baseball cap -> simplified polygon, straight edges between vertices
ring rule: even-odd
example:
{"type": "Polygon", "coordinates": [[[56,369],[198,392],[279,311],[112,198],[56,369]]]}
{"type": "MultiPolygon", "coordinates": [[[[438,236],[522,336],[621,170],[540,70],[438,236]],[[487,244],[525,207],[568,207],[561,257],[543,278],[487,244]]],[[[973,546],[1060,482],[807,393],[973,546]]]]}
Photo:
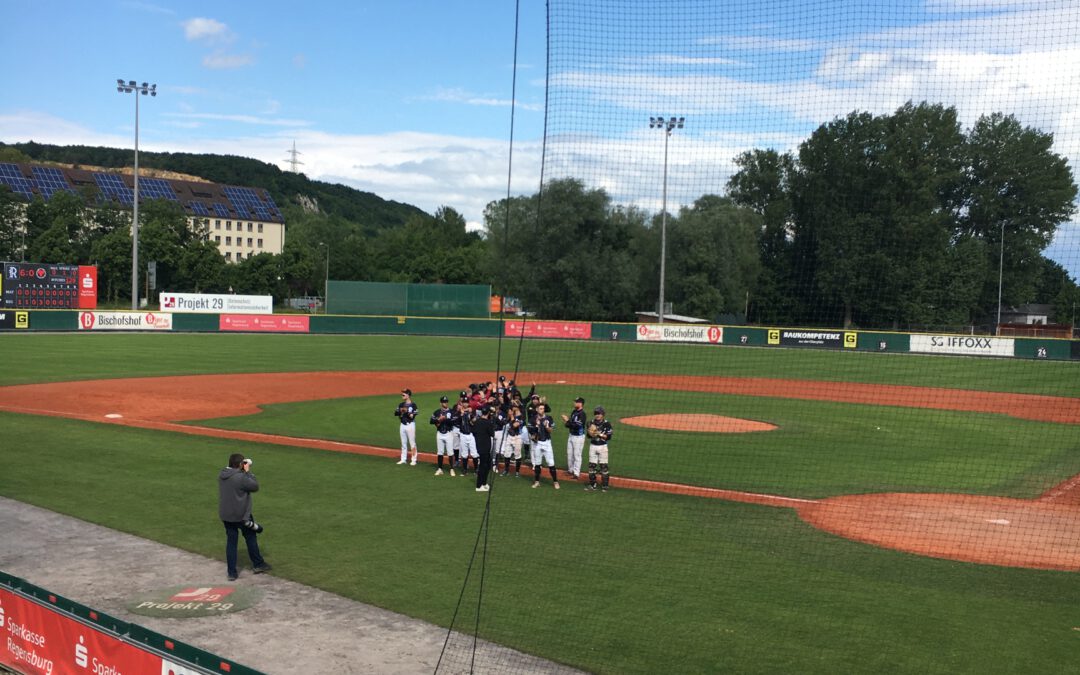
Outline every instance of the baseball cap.
{"type": "Polygon", "coordinates": [[[584,404],[585,403],[585,399],[581,397],[578,397],[574,399],[575,404],[576,403],[580,403],[584,404]]]}
{"type": "Polygon", "coordinates": [[[448,402],[448,397],[444,396],[443,395],[440,399],[441,404],[442,403],[444,403],[448,402]]]}
{"type": "Polygon", "coordinates": [[[537,400],[541,397],[537,394],[532,394],[531,399],[537,399],[537,400]]]}
{"type": "Polygon", "coordinates": [[[411,396],[413,394],[412,393],[411,389],[407,388],[404,388],[401,393],[411,396]]]}
{"type": "Polygon", "coordinates": [[[594,414],[606,414],[604,407],[600,406],[596,406],[594,409],[594,414]]]}

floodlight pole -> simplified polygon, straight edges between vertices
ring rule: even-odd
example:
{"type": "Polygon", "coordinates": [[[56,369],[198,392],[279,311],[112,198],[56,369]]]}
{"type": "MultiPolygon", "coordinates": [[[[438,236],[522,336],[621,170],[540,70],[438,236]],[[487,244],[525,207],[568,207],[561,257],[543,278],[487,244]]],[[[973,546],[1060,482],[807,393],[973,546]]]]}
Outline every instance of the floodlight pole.
{"type": "Polygon", "coordinates": [[[328,283],[329,273],[330,251],[330,247],[329,243],[320,242],[320,246],[325,246],[326,250],[325,272],[324,285],[324,315],[328,313],[328,283]]]}
{"type": "Polygon", "coordinates": [[[659,296],[658,320],[661,325],[664,321],[664,299],[666,268],[666,237],[667,203],[668,165],[668,146],[672,131],[676,128],[683,129],[685,117],[672,117],[668,119],[659,116],[650,118],[649,128],[663,129],[665,134],[663,176],[662,219],[659,296]]]}
{"type": "Polygon", "coordinates": [[[143,82],[140,86],[134,81],[125,82],[121,79],[117,79],[117,89],[119,93],[135,93],[135,136],[133,208],[132,233],[132,276],[131,280],[132,292],[131,309],[137,312],[139,295],[138,283],[139,269],[138,262],[139,194],[138,150],[139,128],[139,95],[148,95],[156,97],[156,84],[150,84],[143,82]]]}
{"type": "Polygon", "coordinates": [[[998,335],[1000,330],[1001,320],[1002,298],[1003,274],[1004,235],[1004,219],[1002,219],[1001,226],[1001,236],[999,244],[1000,248],[999,255],[999,280],[998,289],[997,312],[997,318],[995,326],[994,335],[998,335]]]}

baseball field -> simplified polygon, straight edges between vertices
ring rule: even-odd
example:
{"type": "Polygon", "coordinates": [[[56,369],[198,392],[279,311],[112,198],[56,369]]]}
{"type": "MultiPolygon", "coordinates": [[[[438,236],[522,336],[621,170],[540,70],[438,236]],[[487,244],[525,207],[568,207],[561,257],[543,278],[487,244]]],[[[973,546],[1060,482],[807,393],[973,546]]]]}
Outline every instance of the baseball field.
{"type": "MultiPolygon", "coordinates": [[[[0,494],[212,557],[223,558],[213,478],[232,451],[252,457],[263,489],[255,496],[256,513],[267,529],[260,542],[277,575],[487,638],[553,660],[595,672],[798,672],[1039,673],[1072,671],[1080,653],[1080,460],[1080,363],[710,346],[419,337],[227,335],[6,335],[0,338],[0,494]],[[452,396],[472,382],[515,373],[526,391],[533,381],[558,413],[568,413],[576,396],[606,407],[616,430],[611,446],[612,490],[602,495],[564,478],[557,492],[546,474],[538,490],[529,478],[497,477],[490,494],[475,493],[471,478],[433,477],[434,430],[426,421],[441,395],[452,396]],[[654,415],[711,415],[769,423],[773,430],[731,433],[706,428],[658,429],[622,421],[654,415]],[[420,466],[397,466],[398,422],[392,415],[401,387],[411,387],[419,407],[420,466]]],[[[566,434],[559,429],[554,442],[558,464],[564,467],[566,434]]]]}

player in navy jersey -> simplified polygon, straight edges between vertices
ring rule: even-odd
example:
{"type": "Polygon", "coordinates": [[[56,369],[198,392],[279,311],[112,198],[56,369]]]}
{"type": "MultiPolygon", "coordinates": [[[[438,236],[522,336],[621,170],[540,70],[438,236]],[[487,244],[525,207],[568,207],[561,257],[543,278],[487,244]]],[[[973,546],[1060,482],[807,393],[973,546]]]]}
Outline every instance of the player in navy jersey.
{"type": "Polygon", "coordinates": [[[539,487],[542,463],[546,463],[553,481],[554,488],[559,490],[560,486],[555,466],[552,439],[553,419],[548,415],[545,404],[541,403],[536,405],[531,427],[536,432],[531,449],[531,458],[534,474],[533,488],[539,487]]]}
{"type": "Polygon", "coordinates": [[[413,454],[411,464],[415,466],[417,462],[418,452],[415,430],[415,418],[419,409],[411,399],[411,390],[407,388],[401,391],[402,400],[397,407],[394,413],[399,419],[401,446],[401,457],[398,465],[406,464],[408,460],[408,450],[412,448],[413,454]]]}
{"type": "Polygon", "coordinates": [[[583,408],[585,401],[582,397],[577,397],[574,403],[574,407],[569,416],[563,414],[561,417],[569,433],[567,443],[567,471],[575,480],[579,478],[582,460],[582,452],[585,440],[586,414],[583,408]]]}
{"type": "Polygon", "coordinates": [[[455,424],[456,409],[450,407],[446,395],[440,398],[440,406],[431,416],[430,423],[436,427],[437,469],[434,475],[438,476],[443,474],[444,457],[447,457],[450,463],[449,470],[451,476],[456,475],[453,466],[453,432],[455,424]]]}

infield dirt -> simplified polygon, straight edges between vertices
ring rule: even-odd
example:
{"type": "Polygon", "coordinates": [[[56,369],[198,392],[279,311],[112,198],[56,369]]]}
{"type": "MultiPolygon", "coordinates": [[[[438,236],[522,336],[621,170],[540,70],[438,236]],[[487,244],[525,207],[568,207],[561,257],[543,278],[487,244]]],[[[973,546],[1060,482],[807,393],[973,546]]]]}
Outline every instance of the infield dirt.
{"type": "MultiPolygon", "coordinates": [[[[793,508],[810,525],[853,540],[923,555],[989,564],[1074,571],[1080,567],[1080,477],[1071,478],[1033,500],[942,494],[865,494],[811,500],[645,480],[614,477],[612,486],[793,508]]],[[[330,441],[215,429],[177,422],[258,413],[261,404],[394,394],[404,386],[431,391],[457,390],[463,382],[484,380],[490,374],[475,372],[313,372],[137,378],[0,387],[0,411],[58,416],[183,433],[392,457],[398,450],[330,441]]],[[[524,373],[519,381],[723,393],[751,396],[991,413],[1047,422],[1080,425],[1080,399],[1020,394],[850,383],[746,378],[560,373],[524,373]]],[[[431,456],[422,452],[421,460],[431,462],[431,456]]]]}

